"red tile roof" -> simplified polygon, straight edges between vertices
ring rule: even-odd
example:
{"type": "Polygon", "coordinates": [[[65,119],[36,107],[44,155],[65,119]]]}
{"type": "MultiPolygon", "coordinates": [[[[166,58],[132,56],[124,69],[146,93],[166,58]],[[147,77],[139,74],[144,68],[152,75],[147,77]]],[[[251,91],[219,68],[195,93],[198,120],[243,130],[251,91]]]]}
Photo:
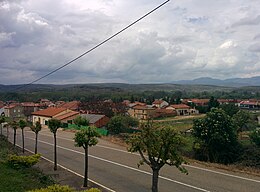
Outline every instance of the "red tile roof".
{"type": "Polygon", "coordinates": [[[160,104],[165,101],[161,100],[156,100],[151,104],[160,104]]]}
{"type": "Polygon", "coordinates": [[[57,106],[60,107],[61,107],[73,110],[78,110],[80,102],[78,101],[72,101],[70,102],[62,103],[59,105],[57,106]]]}
{"type": "Polygon", "coordinates": [[[190,109],[191,107],[187,105],[183,104],[173,104],[175,105],[171,105],[169,106],[175,109],[190,109]]]}
{"type": "Polygon", "coordinates": [[[48,108],[43,110],[37,111],[32,113],[32,115],[43,116],[48,117],[52,117],[59,114],[60,113],[67,110],[66,108],[50,107],[48,108]]]}
{"type": "Polygon", "coordinates": [[[20,104],[24,107],[38,107],[41,105],[38,103],[29,102],[25,102],[20,104]]]}
{"type": "Polygon", "coordinates": [[[240,104],[253,105],[259,105],[260,103],[251,101],[241,101],[240,104]]]}
{"type": "Polygon", "coordinates": [[[156,109],[155,112],[158,113],[171,114],[176,114],[176,111],[173,109],[156,109]]]}
{"type": "Polygon", "coordinates": [[[4,107],[6,109],[11,109],[15,107],[21,105],[19,104],[15,103],[17,104],[13,103],[15,104],[11,104],[4,107]]]}
{"type": "Polygon", "coordinates": [[[79,115],[79,112],[71,111],[62,115],[56,116],[55,119],[61,120],[66,119],[73,116],[78,115],[79,115]]]}
{"type": "Polygon", "coordinates": [[[133,107],[133,109],[146,110],[154,110],[155,108],[141,105],[137,105],[133,107]]]}

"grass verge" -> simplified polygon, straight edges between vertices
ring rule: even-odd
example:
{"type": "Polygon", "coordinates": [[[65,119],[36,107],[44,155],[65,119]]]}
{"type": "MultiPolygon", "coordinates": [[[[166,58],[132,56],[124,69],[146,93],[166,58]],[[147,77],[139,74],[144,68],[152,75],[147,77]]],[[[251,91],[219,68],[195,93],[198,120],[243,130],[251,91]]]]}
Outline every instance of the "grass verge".
{"type": "Polygon", "coordinates": [[[16,154],[17,152],[13,147],[7,140],[4,136],[0,136],[0,179],[0,186],[1,192],[21,192],[30,190],[38,188],[46,187],[55,183],[54,182],[49,176],[44,175],[41,171],[34,168],[13,169],[7,165],[6,160],[8,154],[16,154]]]}

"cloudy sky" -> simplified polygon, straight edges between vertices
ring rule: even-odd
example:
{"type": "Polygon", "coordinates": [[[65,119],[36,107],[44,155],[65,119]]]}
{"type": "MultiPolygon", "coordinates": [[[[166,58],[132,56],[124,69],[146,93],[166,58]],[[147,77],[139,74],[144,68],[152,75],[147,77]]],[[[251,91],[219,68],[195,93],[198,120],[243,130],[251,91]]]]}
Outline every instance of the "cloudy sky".
{"type": "MultiPolygon", "coordinates": [[[[37,83],[53,83],[57,84],[70,83],[118,82],[127,83],[156,83],[203,77],[209,77],[223,79],[237,77],[250,77],[260,75],[260,0],[172,0],[154,13],[112,40],[74,63],[37,83]]],[[[42,76],[66,63],[94,46],[140,17],[164,1],[163,0],[20,0],[0,0],[0,84],[15,84],[28,83],[42,76]]]]}

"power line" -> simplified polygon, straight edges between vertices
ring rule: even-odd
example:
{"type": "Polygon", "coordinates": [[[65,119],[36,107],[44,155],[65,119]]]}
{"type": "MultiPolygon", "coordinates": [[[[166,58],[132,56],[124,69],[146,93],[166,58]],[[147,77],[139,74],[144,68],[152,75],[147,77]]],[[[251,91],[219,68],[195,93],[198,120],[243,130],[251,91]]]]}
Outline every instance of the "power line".
{"type": "Polygon", "coordinates": [[[167,0],[144,15],[130,24],[125,27],[116,33],[104,40],[100,43],[96,45],[82,54],[73,59],[67,63],[59,67],[43,76],[27,84],[21,86],[17,88],[16,89],[16,90],[24,88],[37,82],[60,70],[65,67],[71,64],[82,57],[94,50],[96,49],[107,42],[121,33],[135,24],[149,15],[164,5],[170,1],[171,0],[167,0]]]}

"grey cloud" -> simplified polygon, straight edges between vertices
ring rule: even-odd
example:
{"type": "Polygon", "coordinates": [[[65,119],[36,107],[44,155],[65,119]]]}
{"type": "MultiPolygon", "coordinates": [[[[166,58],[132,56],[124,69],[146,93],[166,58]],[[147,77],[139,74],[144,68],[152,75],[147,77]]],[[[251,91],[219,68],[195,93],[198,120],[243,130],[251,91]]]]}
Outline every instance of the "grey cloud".
{"type": "MultiPolygon", "coordinates": [[[[259,16],[256,16],[260,8],[260,4],[256,1],[249,2],[242,0],[238,2],[224,0],[220,1],[188,1],[171,2],[153,14],[109,42],[67,67],[40,82],[40,83],[111,82],[143,83],[150,82],[170,82],[174,80],[205,76],[220,77],[234,77],[243,74],[247,75],[260,73],[259,64],[259,46],[257,41],[259,37],[259,16]],[[230,40],[236,42],[236,46],[220,50],[219,46],[230,40]],[[245,27],[232,27],[232,24],[245,27]]],[[[28,82],[57,68],[94,46],[152,8],[157,5],[158,1],[123,1],[119,0],[107,1],[98,1],[102,6],[93,9],[84,1],[75,1],[76,6],[71,6],[70,1],[31,0],[4,2],[9,4],[9,9],[0,9],[0,66],[7,76],[1,78],[0,83],[28,82]]]]}
{"type": "Polygon", "coordinates": [[[260,15],[259,15],[254,18],[249,18],[251,17],[244,18],[237,22],[232,25],[232,27],[234,27],[246,25],[259,25],[260,23],[260,15]]]}
{"type": "Polygon", "coordinates": [[[260,43],[256,43],[256,44],[251,45],[249,48],[250,51],[255,52],[259,52],[260,54],[260,43]]]}
{"type": "Polygon", "coordinates": [[[260,34],[258,34],[254,36],[253,40],[257,40],[260,39],[260,34]]]}

